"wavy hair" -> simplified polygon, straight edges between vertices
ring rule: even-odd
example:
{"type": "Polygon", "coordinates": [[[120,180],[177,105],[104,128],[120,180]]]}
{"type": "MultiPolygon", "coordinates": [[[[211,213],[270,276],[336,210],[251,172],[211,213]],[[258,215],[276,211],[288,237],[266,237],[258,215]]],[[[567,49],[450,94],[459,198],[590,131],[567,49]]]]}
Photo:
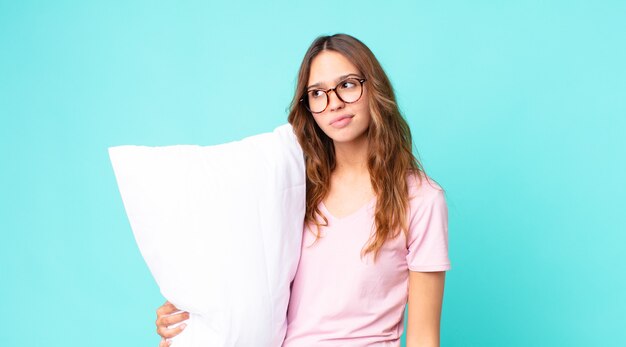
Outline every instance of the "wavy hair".
{"type": "Polygon", "coordinates": [[[409,203],[407,174],[416,173],[420,181],[424,172],[422,165],[412,153],[412,139],[409,126],[400,113],[392,86],[382,67],[374,55],[366,45],[357,39],[347,34],[336,34],[331,36],[321,36],[315,39],[306,52],[299,70],[294,98],[290,105],[288,121],[292,126],[304,153],[306,169],[306,204],[305,223],[317,226],[317,241],[320,237],[319,226],[328,225],[328,219],[323,215],[318,206],[328,194],[330,187],[330,176],[336,165],[333,142],[317,125],[312,115],[300,100],[305,95],[312,61],[319,54],[324,51],[334,51],[340,53],[355,65],[363,77],[367,79],[367,94],[371,119],[367,134],[369,145],[367,164],[373,190],[377,198],[376,202],[374,227],[375,231],[362,251],[361,256],[373,252],[375,261],[385,241],[397,237],[402,229],[408,237],[408,219],[409,203]],[[317,216],[323,220],[323,225],[317,216]]]}

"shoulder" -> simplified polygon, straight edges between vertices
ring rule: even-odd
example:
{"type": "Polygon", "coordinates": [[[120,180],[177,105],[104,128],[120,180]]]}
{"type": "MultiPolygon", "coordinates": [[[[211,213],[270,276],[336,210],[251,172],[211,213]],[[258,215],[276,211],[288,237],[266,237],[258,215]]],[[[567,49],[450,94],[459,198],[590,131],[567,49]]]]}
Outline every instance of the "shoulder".
{"type": "Polygon", "coordinates": [[[431,214],[435,210],[447,210],[447,205],[443,188],[431,178],[424,173],[420,172],[419,174],[415,173],[411,173],[407,175],[407,179],[408,193],[410,213],[409,217],[411,221],[418,219],[422,216],[431,214]]]}
{"type": "Polygon", "coordinates": [[[421,202],[430,201],[442,197],[444,194],[444,190],[438,183],[421,171],[420,173],[411,173],[407,174],[407,185],[409,197],[412,204],[421,202]]]}
{"type": "Polygon", "coordinates": [[[450,261],[448,257],[448,212],[444,192],[441,186],[424,174],[420,177],[412,174],[408,179],[410,213],[407,240],[407,262],[409,270],[421,272],[440,271],[450,270],[450,261]]]}

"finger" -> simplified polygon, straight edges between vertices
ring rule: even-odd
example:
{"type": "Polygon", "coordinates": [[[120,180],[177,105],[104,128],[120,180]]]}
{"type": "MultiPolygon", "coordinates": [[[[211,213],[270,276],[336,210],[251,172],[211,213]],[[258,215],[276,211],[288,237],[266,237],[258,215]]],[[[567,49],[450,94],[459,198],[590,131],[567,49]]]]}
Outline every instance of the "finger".
{"type": "Polygon", "coordinates": [[[180,311],[180,310],[168,301],[166,301],[163,305],[158,308],[156,312],[158,316],[170,314],[180,311]]]}
{"type": "Polygon", "coordinates": [[[163,305],[159,306],[156,311],[157,315],[161,315],[170,313],[171,310],[173,305],[170,303],[166,301],[163,305]]]}
{"type": "Polygon", "coordinates": [[[168,344],[166,340],[164,339],[166,338],[163,338],[160,340],[159,347],[168,347],[168,344]]]}
{"type": "Polygon", "coordinates": [[[158,317],[156,323],[157,326],[162,326],[168,328],[168,327],[189,319],[189,313],[184,311],[182,312],[170,315],[158,317]]]}
{"type": "Polygon", "coordinates": [[[187,323],[183,323],[171,329],[160,327],[157,328],[157,334],[166,339],[174,337],[181,333],[185,328],[187,323]]]}

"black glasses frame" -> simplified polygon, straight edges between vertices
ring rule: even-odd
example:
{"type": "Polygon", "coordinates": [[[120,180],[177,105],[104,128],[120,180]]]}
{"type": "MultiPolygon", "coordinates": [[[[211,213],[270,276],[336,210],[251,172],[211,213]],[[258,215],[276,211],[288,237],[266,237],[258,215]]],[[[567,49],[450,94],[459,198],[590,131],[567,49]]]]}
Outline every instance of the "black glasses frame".
{"type": "Polygon", "coordinates": [[[349,104],[354,103],[359,101],[363,93],[363,83],[368,80],[366,78],[362,78],[350,77],[352,78],[347,78],[338,83],[335,87],[326,90],[320,89],[312,89],[318,91],[323,91],[326,95],[326,106],[322,111],[314,112],[310,109],[307,96],[310,91],[307,91],[304,95],[299,101],[304,104],[305,108],[311,113],[318,114],[324,112],[327,108],[329,104],[330,97],[329,96],[329,92],[333,91],[339,100],[345,103],[349,104]],[[360,84],[361,89],[359,97],[355,101],[349,102],[343,100],[336,90],[341,84],[352,79],[357,80],[360,84]]]}

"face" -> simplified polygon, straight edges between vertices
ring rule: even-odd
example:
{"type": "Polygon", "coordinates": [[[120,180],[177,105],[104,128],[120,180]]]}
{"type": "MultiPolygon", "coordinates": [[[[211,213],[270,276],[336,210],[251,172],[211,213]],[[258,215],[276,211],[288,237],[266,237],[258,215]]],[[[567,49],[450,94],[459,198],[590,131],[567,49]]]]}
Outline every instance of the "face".
{"type": "MultiPolygon", "coordinates": [[[[359,141],[365,139],[371,118],[369,110],[367,81],[362,85],[363,93],[358,101],[351,103],[347,103],[338,98],[335,91],[328,92],[328,105],[322,113],[312,113],[314,119],[323,132],[332,139],[335,144],[359,141]]],[[[322,51],[312,60],[309,77],[307,90],[317,89],[326,90],[334,87],[347,78],[346,76],[363,78],[358,69],[345,57],[336,51],[322,51]]]]}

